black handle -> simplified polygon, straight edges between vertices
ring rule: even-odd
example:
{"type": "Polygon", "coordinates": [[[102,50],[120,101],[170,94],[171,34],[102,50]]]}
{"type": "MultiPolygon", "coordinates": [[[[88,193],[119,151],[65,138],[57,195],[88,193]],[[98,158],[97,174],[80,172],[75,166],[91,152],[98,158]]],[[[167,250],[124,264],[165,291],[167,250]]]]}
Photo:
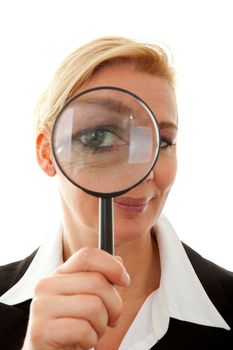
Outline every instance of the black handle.
{"type": "Polygon", "coordinates": [[[113,255],[114,253],[114,245],[113,218],[113,199],[111,198],[102,198],[101,196],[99,203],[99,248],[108,252],[113,255]]]}

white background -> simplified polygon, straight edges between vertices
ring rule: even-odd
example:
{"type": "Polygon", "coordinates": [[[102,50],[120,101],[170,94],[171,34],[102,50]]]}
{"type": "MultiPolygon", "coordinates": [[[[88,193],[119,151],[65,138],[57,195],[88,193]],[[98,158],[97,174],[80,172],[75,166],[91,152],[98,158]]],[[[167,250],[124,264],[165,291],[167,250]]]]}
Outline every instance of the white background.
{"type": "Polygon", "coordinates": [[[232,144],[233,124],[233,20],[232,1],[222,0],[190,0],[117,1],[31,0],[9,1],[0,4],[0,92],[1,96],[0,123],[1,128],[0,145],[0,203],[1,207],[0,236],[0,264],[23,258],[38,246],[46,235],[57,229],[59,225],[59,197],[57,192],[55,179],[46,177],[36,164],[33,133],[33,120],[36,101],[45,88],[53,73],[63,58],[80,45],[99,36],[119,35],[150,42],[160,42],[169,47],[173,54],[178,81],[177,90],[180,124],[178,148],[179,164],[178,177],[167,204],[165,211],[176,229],[181,239],[208,258],[228,269],[233,270],[233,207],[232,203],[233,193],[233,148],[232,144]]]}

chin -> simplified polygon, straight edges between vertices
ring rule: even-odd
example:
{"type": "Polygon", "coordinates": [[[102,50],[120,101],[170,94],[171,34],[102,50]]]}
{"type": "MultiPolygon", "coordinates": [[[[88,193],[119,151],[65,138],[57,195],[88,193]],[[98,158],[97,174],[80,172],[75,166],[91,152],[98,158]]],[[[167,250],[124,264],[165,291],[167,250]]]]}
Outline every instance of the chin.
{"type": "Polygon", "coordinates": [[[115,229],[114,228],[115,234],[114,232],[115,239],[115,243],[118,244],[121,242],[124,242],[136,240],[143,237],[144,236],[149,233],[151,228],[152,228],[154,223],[153,222],[149,223],[149,222],[144,220],[141,222],[138,220],[127,220],[127,222],[121,220],[120,222],[116,222],[115,229]]]}
{"type": "Polygon", "coordinates": [[[121,242],[124,243],[140,239],[142,239],[149,235],[152,228],[152,227],[156,226],[156,224],[160,215],[162,210],[157,210],[157,211],[152,214],[154,215],[148,215],[142,218],[137,217],[137,218],[125,220],[119,220],[118,222],[116,218],[115,223],[115,241],[116,245],[120,244],[121,242]]]}

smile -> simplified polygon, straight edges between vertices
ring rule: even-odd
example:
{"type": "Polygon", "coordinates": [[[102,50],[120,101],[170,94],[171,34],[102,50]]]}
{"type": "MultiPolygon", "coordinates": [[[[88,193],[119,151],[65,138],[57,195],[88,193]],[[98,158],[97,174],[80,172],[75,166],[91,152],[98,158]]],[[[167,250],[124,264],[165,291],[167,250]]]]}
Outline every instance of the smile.
{"type": "Polygon", "coordinates": [[[148,205],[149,201],[149,199],[145,198],[136,198],[128,197],[124,197],[122,198],[118,198],[114,200],[114,203],[116,207],[126,212],[131,213],[139,213],[145,211],[148,205]]]}

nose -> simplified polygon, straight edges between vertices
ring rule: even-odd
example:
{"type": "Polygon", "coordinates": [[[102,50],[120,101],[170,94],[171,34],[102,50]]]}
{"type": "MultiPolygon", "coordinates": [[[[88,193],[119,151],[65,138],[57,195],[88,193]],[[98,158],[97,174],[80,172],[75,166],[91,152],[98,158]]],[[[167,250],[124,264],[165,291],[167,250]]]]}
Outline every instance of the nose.
{"type": "Polygon", "coordinates": [[[153,170],[152,170],[145,179],[144,182],[146,182],[150,180],[153,180],[154,178],[154,174],[153,170]]]}

